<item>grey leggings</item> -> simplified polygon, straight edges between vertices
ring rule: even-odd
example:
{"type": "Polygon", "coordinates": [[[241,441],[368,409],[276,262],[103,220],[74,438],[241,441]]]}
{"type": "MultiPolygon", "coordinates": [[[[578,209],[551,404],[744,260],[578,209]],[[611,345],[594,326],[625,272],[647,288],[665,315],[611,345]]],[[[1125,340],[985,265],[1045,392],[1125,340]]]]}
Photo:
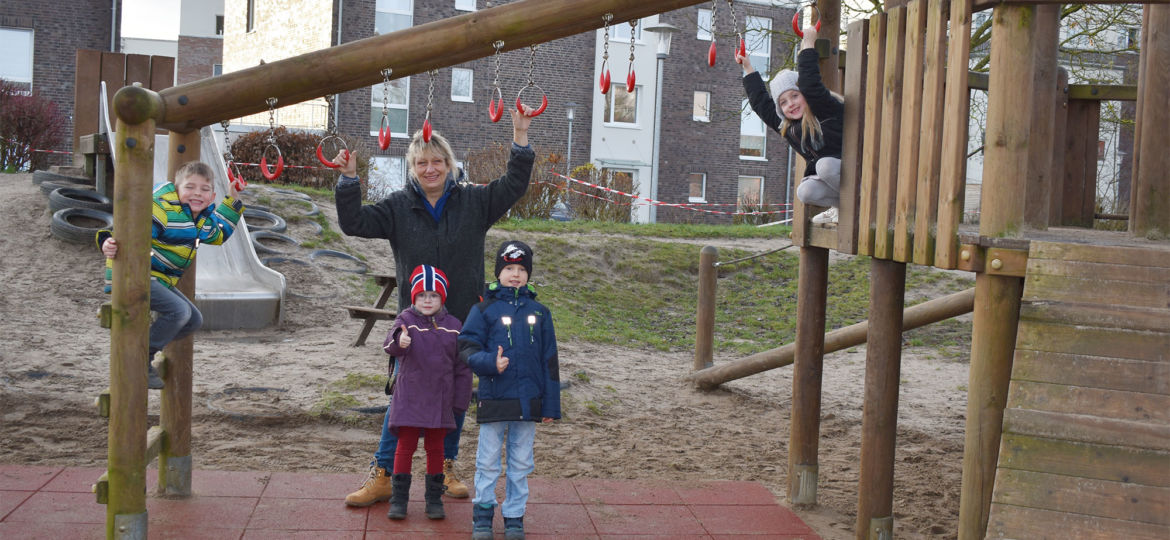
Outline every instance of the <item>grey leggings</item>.
{"type": "Polygon", "coordinates": [[[825,157],[817,160],[815,165],[816,175],[811,175],[803,178],[797,188],[796,196],[804,203],[818,206],[833,207],[839,206],[839,195],[841,160],[833,157],[825,157]]]}

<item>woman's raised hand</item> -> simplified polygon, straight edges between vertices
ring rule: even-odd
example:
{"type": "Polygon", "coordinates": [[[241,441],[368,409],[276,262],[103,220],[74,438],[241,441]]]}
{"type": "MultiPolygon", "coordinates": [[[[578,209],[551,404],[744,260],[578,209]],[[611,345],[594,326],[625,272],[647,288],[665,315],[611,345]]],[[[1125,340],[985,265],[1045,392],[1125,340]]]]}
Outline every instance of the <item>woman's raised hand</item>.
{"type": "Polygon", "coordinates": [[[339,170],[341,174],[350,177],[356,177],[357,159],[351,152],[343,148],[338,152],[337,156],[333,159],[333,163],[339,165],[339,170]]]}
{"type": "Polygon", "coordinates": [[[520,146],[528,146],[528,140],[527,133],[533,118],[531,114],[536,110],[525,104],[520,104],[523,109],[523,114],[518,113],[514,108],[508,107],[512,119],[514,135],[514,142],[520,146]]]}

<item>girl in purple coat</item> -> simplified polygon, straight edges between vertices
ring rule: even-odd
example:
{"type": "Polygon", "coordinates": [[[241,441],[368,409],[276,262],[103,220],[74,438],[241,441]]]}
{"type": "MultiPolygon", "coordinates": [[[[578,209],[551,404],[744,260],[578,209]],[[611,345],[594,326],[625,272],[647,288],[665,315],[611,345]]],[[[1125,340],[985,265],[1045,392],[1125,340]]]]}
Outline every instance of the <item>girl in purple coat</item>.
{"type": "Polygon", "coordinates": [[[429,519],[444,519],[445,515],[441,498],[444,488],[444,454],[443,441],[448,429],[456,428],[453,410],[466,411],[471,397],[471,370],[457,355],[457,340],[462,326],[459,320],[448,313],[444,306],[447,295],[447,277],[441,270],[427,265],[419,265],[411,272],[411,305],[397,316],[384,344],[384,351],[399,359],[389,421],[390,429],[396,433],[398,440],[391,480],[393,491],[387,518],[405,519],[410,486],[412,458],[422,435],[426,454],[425,513],[429,519]]]}

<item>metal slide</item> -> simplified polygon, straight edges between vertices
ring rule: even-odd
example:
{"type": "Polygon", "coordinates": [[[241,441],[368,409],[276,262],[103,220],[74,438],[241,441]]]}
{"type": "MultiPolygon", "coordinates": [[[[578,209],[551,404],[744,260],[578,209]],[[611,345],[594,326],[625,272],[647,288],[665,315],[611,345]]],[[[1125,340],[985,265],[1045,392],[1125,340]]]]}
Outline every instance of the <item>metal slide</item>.
{"type": "MultiPolygon", "coordinates": [[[[213,330],[219,329],[261,328],[281,323],[286,285],[283,275],[262,265],[250,240],[246,223],[242,218],[235,232],[223,245],[201,245],[197,254],[195,303],[202,313],[204,320],[203,329],[213,330]]],[[[225,163],[210,126],[200,130],[201,161],[210,165],[215,172],[215,190],[220,199],[229,192],[225,163]]],[[[154,187],[168,182],[166,161],[168,144],[168,135],[155,135],[154,187]]]]}

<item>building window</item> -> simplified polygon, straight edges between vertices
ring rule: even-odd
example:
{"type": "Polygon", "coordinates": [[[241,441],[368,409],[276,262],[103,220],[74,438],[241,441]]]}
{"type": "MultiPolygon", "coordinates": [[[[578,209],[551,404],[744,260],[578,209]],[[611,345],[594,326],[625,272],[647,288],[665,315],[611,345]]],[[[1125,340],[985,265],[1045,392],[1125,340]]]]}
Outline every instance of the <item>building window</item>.
{"type": "Polygon", "coordinates": [[[772,33],[771,28],[772,20],[766,17],[748,16],[745,19],[745,44],[752,66],[760,73],[769,73],[770,67],[771,37],[772,33]]]}
{"type": "Polygon", "coordinates": [[[455,9],[463,11],[476,11],[476,0],[455,0],[455,9]]]}
{"type": "Polygon", "coordinates": [[[451,101],[458,101],[469,102],[473,101],[472,97],[473,79],[473,70],[464,68],[452,68],[451,95],[451,101]]]}
{"type": "Polygon", "coordinates": [[[384,34],[406,29],[413,25],[412,0],[376,0],[375,25],[375,33],[384,34]]]}
{"type": "Polygon", "coordinates": [[[213,64],[213,76],[218,76],[222,75],[222,68],[223,68],[222,64],[213,64]]]}
{"type": "MultiPolygon", "coordinates": [[[[386,105],[388,109],[388,122],[392,135],[407,136],[410,81],[409,77],[390,80],[388,93],[382,84],[377,84],[371,87],[371,102],[370,135],[377,135],[382,122],[383,102],[383,95],[387,94],[386,105]]],[[[375,31],[380,34],[390,33],[409,28],[413,25],[412,0],[376,0],[375,31]]]]}
{"type": "Polygon", "coordinates": [[[388,122],[392,135],[399,136],[408,136],[408,113],[410,82],[409,78],[390,80],[388,92],[384,90],[383,84],[378,84],[371,87],[371,102],[370,135],[377,135],[381,126],[383,107],[383,95],[386,94],[388,122]]]}
{"type": "Polygon", "coordinates": [[[706,122],[710,122],[710,92],[704,91],[695,91],[694,93],[692,117],[694,121],[706,122]]]}
{"type": "Polygon", "coordinates": [[[762,159],[766,157],[764,152],[766,139],[765,124],[752,110],[746,99],[741,102],[741,129],[740,154],[741,158],[753,158],[762,159]]]}
{"type": "Polygon", "coordinates": [[[696,38],[699,40],[708,41],[712,41],[711,22],[712,18],[710,9],[699,9],[697,16],[697,31],[696,38]]]}
{"type": "MultiPolygon", "coordinates": [[[[610,40],[624,42],[628,43],[630,39],[630,30],[631,28],[628,22],[623,22],[611,26],[610,40]]],[[[634,31],[635,41],[641,42],[642,38],[642,23],[640,18],[634,31]]]]}
{"type": "Polygon", "coordinates": [[[603,178],[611,179],[610,186],[629,186],[630,191],[636,191],[637,187],[636,178],[637,180],[637,171],[630,169],[606,168],[602,167],[602,172],[603,178]]]}
{"type": "Polygon", "coordinates": [[[759,176],[738,176],[737,206],[737,211],[752,211],[758,209],[762,201],[764,182],[764,178],[759,176]]]}
{"type": "Polygon", "coordinates": [[[369,168],[369,186],[367,196],[369,200],[381,200],[388,196],[394,191],[405,188],[407,176],[404,157],[390,156],[375,156],[370,159],[369,168]]]}
{"type": "Polygon", "coordinates": [[[215,35],[222,36],[224,32],[224,15],[215,15],[215,35]]]}
{"type": "Polygon", "coordinates": [[[610,92],[606,94],[604,117],[603,122],[617,124],[637,124],[638,97],[637,86],[634,92],[627,92],[625,84],[612,84],[610,92]]]}
{"type": "Polygon", "coordinates": [[[697,203],[702,203],[706,202],[705,195],[706,173],[690,173],[688,176],[689,191],[688,198],[688,202],[697,203]]]}
{"type": "Polygon", "coordinates": [[[0,57],[0,78],[12,83],[23,92],[31,92],[33,79],[33,54],[34,34],[32,29],[0,27],[0,50],[5,51],[0,57]]]}
{"type": "Polygon", "coordinates": [[[247,0],[246,9],[247,10],[246,17],[246,32],[253,32],[255,25],[255,0],[247,0]]]}
{"type": "Polygon", "coordinates": [[[1134,27],[1128,27],[1126,31],[1125,41],[1123,45],[1124,46],[1131,49],[1136,49],[1140,46],[1139,37],[1139,29],[1134,27]]]}

